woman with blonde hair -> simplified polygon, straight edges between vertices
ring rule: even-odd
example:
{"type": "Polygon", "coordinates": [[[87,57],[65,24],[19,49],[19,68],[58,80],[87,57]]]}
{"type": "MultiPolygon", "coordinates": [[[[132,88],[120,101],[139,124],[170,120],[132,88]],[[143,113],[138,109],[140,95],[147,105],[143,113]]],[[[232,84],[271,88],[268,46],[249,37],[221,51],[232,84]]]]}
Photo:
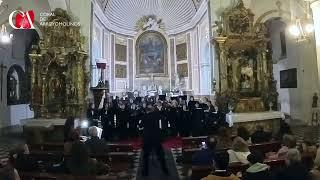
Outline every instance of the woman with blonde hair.
{"type": "Polygon", "coordinates": [[[227,151],[229,155],[229,162],[231,163],[235,163],[239,162],[244,164],[248,164],[249,163],[247,159],[247,157],[250,153],[250,151],[247,143],[244,139],[240,137],[236,137],[233,142],[232,148],[227,151]]]}

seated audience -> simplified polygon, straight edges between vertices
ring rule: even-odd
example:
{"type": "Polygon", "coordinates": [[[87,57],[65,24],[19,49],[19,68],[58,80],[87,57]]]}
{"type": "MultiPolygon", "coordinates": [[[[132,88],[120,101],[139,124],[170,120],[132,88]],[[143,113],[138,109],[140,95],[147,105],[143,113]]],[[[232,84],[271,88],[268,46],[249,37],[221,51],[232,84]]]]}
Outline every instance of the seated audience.
{"type": "Polygon", "coordinates": [[[242,179],[243,180],[270,180],[271,178],[270,172],[269,171],[270,167],[268,165],[264,164],[263,165],[264,156],[261,152],[257,151],[256,151],[248,155],[247,159],[249,162],[250,166],[246,171],[242,179]]]}
{"type": "Polygon", "coordinates": [[[102,154],[107,153],[107,146],[106,142],[98,137],[98,131],[96,126],[93,126],[88,129],[88,133],[90,137],[85,143],[86,146],[89,152],[89,153],[94,154],[102,154]]]}
{"type": "Polygon", "coordinates": [[[226,127],[220,127],[218,131],[218,134],[216,138],[217,143],[216,148],[216,149],[220,150],[221,149],[231,148],[232,144],[231,134],[226,127]]]}
{"type": "Polygon", "coordinates": [[[251,142],[254,144],[262,143],[270,141],[271,137],[271,134],[267,132],[265,132],[263,126],[260,126],[260,125],[256,127],[256,131],[251,135],[251,142]]]}
{"type": "Polygon", "coordinates": [[[287,154],[287,158],[285,159],[286,165],[286,167],[276,175],[276,180],[311,180],[311,177],[307,169],[301,162],[301,157],[300,152],[296,149],[289,149],[287,154]]]}
{"type": "Polygon", "coordinates": [[[307,131],[309,130],[305,131],[304,136],[304,137],[303,141],[299,147],[300,152],[302,153],[306,153],[316,155],[317,151],[317,147],[315,142],[314,141],[312,137],[312,131],[307,131]]]}
{"type": "Polygon", "coordinates": [[[320,147],[317,151],[315,160],[314,161],[314,166],[312,170],[311,171],[312,180],[320,180],[320,147]]]}
{"type": "Polygon", "coordinates": [[[289,135],[287,134],[283,136],[282,146],[279,150],[276,155],[276,158],[286,158],[287,154],[290,148],[291,149],[296,149],[296,139],[293,135],[289,135]]]}
{"type": "Polygon", "coordinates": [[[249,143],[251,143],[250,134],[249,132],[245,127],[241,126],[237,129],[237,136],[242,138],[244,140],[249,143]]]}
{"type": "Polygon", "coordinates": [[[71,131],[69,135],[64,144],[64,152],[65,154],[69,154],[71,150],[72,146],[74,142],[80,141],[80,136],[78,131],[74,130],[72,131],[71,131]]]}
{"type": "Polygon", "coordinates": [[[73,143],[70,153],[70,157],[67,161],[67,166],[68,172],[72,174],[73,175],[79,176],[100,175],[107,174],[107,166],[103,164],[98,162],[94,159],[89,158],[89,154],[87,149],[84,143],[78,141],[73,143]]]}
{"type": "Polygon", "coordinates": [[[229,172],[228,168],[229,162],[229,157],[228,153],[224,152],[217,154],[215,160],[215,169],[212,174],[211,174],[206,177],[202,178],[202,180],[240,180],[239,178],[230,172],[229,172]]]}
{"type": "Polygon", "coordinates": [[[213,137],[208,137],[206,144],[201,146],[201,150],[195,153],[192,157],[192,165],[200,166],[202,165],[207,166],[213,165],[215,153],[216,141],[213,137]]]}
{"type": "Polygon", "coordinates": [[[248,164],[247,156],[250,154],[250,149],[249,151],[248,145],[246,141],[240,137],[236,137],[234,140],[232,147],[232,149],[230,149],[227,151],[229,155],[229,162],[231,163],[235,163],[240,162],[244,164],[248,164]]]}

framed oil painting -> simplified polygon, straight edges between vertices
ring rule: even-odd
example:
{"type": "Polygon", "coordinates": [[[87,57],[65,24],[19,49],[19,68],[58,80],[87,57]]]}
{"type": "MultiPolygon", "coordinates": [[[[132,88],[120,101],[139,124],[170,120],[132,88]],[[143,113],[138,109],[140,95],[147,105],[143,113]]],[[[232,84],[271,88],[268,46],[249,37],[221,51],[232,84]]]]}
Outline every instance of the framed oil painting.
{"type": "Polygon", "coordinates": [[[177,61],[186,60],[187,60],[187,44],[185,43],[184,43],[177,45],[176,48],[177,61]]]}
{"type": "Polygon", "coordinates": [[[126,62],[127,60],[127,46],[119,44],[117,44],[115,45],[116,51],[116,61],[121,61],[126,62]]]}
{"type": "Polygon", "coordinates": [[[285,70],[280,71],[280,88],[297,88],[297,69],[295,68],[291,69],[285,70]]]}
{"type": "Polygon", "coordinates": [[[151,76],[151,74],[157,76],[166,76],[167,74],[167,45],[166,40],[164,36],[158,32],[154,31],[147,31],[140,35],[141,36],[137,39],[136,48],[136,67],[137,77],[144,77],[151,76]]]}
{"type": "Polygon", "coordinates": [[[127,66],[125,65],[115,64],[115,77],[118,78],[126,78],[127,76],[127,66]]]}
{"type": "Polygon", "coordinates": [[[184,64],[178,64],[177,67],[177,72],[179,76],[185,78],[183,77],[188,77],[188,64],[186,63],[182,63],[184,64]]]}

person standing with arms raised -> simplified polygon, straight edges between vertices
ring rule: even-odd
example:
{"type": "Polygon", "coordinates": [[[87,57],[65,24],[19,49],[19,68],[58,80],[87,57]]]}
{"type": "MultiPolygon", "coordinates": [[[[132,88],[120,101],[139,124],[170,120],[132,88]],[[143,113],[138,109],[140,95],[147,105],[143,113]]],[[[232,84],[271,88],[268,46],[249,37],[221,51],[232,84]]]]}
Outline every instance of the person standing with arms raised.
{"type": "Polygon", "coordinates": [[[159,111],[155,111],[153,105],[149,104],[146,109],[146,113],[143,118],[143,128],[144,126],[143,133],[143,168],[142,175],[144,176],[148,176],[149,174],[149,155],[150,157],[152,151],[155,151],[157,157],[160,163],[162,170],[164,174],[169,175],[168,169],[165,160],[164,150],[161,144],[161,137],[159,125],[160,116],[159,111]]]}

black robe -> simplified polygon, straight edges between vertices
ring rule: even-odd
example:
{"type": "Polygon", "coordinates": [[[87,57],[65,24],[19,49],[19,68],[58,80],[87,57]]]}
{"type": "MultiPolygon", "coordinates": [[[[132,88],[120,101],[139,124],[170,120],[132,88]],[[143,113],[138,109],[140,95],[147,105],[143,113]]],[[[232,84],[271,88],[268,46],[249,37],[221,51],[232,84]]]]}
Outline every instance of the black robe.
{"type": "Polygon", "coordinates": [[[203,130],[204,124],[203,126],[204,120],[204,110],[201,108],[197,108],[193,110],[192,115],[192,135],[195,136],[199,136],[203,134],[203,130]]]}

